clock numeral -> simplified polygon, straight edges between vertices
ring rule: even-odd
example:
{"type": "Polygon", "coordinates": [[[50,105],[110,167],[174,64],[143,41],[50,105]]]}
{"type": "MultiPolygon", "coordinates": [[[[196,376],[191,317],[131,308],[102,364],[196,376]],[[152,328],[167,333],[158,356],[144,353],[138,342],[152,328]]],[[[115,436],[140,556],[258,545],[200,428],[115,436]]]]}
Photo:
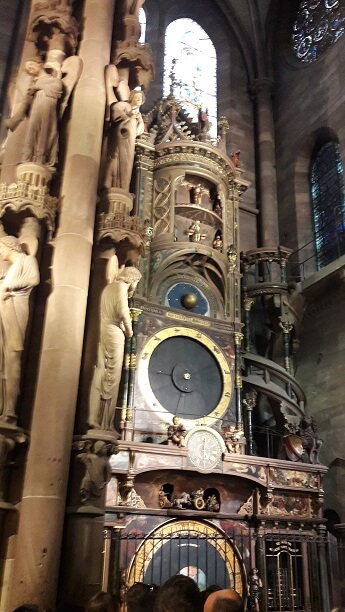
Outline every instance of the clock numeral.
{"type": "Polygon", "coordinates": [[[224,394],[224,397],[230,398],[231,397],[231,393],[228,391],[227,390],[224,394]]]}
{"type": "Polygon", "coordinates": [[[213,348],[213,352],[217,354],[221,353],[220,352],[220,351],[214,344],[213,348]]]}
{"type": "Polygon", "coordinates": [[[198,339],[202,338],[202,335],[199,331],[196,335],[197,340],[198,339]]]}
{"type": "Polygon", "coordinates": [[[149,352],[148,354],[147,352],[143,354],[141,358],[143,360],[147,359],[148,355],[149,357],[149,352]]]}

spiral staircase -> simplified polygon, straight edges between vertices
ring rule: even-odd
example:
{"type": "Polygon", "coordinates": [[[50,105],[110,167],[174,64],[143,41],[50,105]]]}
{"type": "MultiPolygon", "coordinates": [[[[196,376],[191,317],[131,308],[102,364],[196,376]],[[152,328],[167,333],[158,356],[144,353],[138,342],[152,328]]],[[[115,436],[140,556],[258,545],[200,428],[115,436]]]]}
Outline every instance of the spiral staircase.
{"type": "Polygon", "coordinates": [[[288,281],[286,272],[288,259],[291,253],[289,249],[282,247],[275,248],[260,248],[242,253],[241,258],[244,335],[244,350],[242,355],[243,381],[243,395],[245,399],[243,403],[246,409],[247,436],[247,446],[251,455],[253,446],[253,430],[255,436],[255,426],[253,427],[253,407],[264,403],[272,412],[270,429],[277,435],[281,437],[298,431],[301,420],[305,415],[306,398],[303,389],[293,375],[292,356],[292,348],[297,332],[297,314],[291,305],[290,297],[294,289],[293,285],[288,281]],[[253,336],[253,327],[255,327],[255,318],[259,313],[261,320],[261,337],[266,336],[266,342],[261,342],[261,351],[253,336]],[[248,400],[254,397],[254,401],[248,400]]]}

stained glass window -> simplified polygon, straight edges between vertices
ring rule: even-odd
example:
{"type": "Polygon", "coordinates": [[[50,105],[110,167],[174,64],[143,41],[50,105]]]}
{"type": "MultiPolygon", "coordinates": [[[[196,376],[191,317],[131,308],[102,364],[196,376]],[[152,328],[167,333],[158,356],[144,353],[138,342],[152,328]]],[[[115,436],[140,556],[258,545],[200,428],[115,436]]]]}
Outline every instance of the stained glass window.
{"type": "Polygon", "coordinates": [[[206,111],[211,124],[210,135],[215,140],[217,136],[217,83],[216,79],[217,67],[216,51],[212,42],[204,30],[194,21],[190,19],[179,19],[170,23],[166,30],[165,39],[164,91],[164,96],[168,96],[171,91],[194,121],[198,121],[198,110],[206,111]]]}
{"type": "Polygon", "coordinates": [[[330,141],[323,145],[317,152],[311,165],[311,178],[310,183],[314,222],[317,263],[318,270],[345,253],[345,196],[343,174],[343,168],[340,158],[339,147],[336,142],[330,141]]]}
{"type": "Polygon", "coordinates": [[[145,12],[143,8],[142,7],[139,11],[139,21],[141,28],[141,33],[139,41],[141,44],[145,43],[146,29],[146,16],[145,12]]]}
{"type": "Polygon", "coordinates": [[[325,51],[343,35],[345,30],[345,0],[304,0],[300,3],[293,29],[293,46],[296,57],[304,63],[310,63],[319,58],[321,54],[325,51]]]}

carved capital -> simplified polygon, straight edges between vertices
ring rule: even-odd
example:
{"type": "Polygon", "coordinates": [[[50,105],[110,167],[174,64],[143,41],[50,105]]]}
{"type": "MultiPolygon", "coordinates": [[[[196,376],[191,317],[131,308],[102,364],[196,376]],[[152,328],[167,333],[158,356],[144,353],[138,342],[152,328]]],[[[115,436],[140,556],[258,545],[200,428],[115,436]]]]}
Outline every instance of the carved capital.
{"type": "Polygon", "coordinates": [[[284,334],[286,334],[290,333],[294,326],[290,321],[282,320],[279,323],[279,327],[283,330],[284,334]]]}
{"type": "Polygon", "coordinates": [[[255,388],[251,389],[249,393],[248,392],[243,400],[243,404],[245,407],[247,411],[252,411],[254,408],[256,404],[257,398],[258,393],[257,392],[255,388]]]}
{"type": "Polygon", "coordinates": [[[8,208],[17,213],[27,210],[31,212],[37,219],[45,221],[50,235],[55,230],[55,221],[58,198],[50,196],[49,191],[50,182],[54,172],[52,168],[31,162],[27,162],[18,165],[16,171],[16,182],[11,184],[3,183],[0,186],[0,218],[8,208]]]}
{"type": "Polygon", "coordinates": [[[239,346],[240,347],[244,336],[243,335],[241,332],[235,332],[234,334],[234,338],[235,346],[239,346]]]}
{"type": "Polygon", "coordinates": [[[259,78],[254,80],[251,85],[250,90],[252,98],[258,98],[262,96],[266,96],[268,97],[272,96],[274,88],[274,84],[273,80],[267,77],[262,77],[264,78],[259,78]]]}
{"type": "Polygon", "coordinates": [[[244,307],[245,311],[249,312],[251,309],[252,305],[253,305],[255,300],[253,298],[245,297],[244,300],[244,307]]]}
{"type": "Polygon", "coordinates": [[[132,308],[132,307],[128,310],[130,311],[131,319],[134,322],[138,322],[140,314],[142,313],[142,309],[138,308],[132,308]]]}
{"type": "Polygon", "coordinates": [[[55,49],[71,54],[75,53],[77,45],[79,30],[77,22],[72,15],[72,0],[58,0],[53,2],[50,0],[42,0],[41,2],[37,2],[32,11],[30,26],[30,38],[36,45],[39,52],[55,49]]]}

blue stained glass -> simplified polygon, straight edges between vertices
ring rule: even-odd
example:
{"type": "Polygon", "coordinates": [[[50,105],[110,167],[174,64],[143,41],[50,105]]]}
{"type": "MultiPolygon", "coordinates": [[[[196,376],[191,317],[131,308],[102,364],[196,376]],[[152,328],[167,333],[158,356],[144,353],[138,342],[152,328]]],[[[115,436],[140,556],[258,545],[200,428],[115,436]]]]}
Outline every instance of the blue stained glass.
{"type": "Polygon", "coordinates": [[[171,90],[174,95],[195,122],[197,121],[199,108],[203,111],[207,110],[210,123],[211,123],[210,134],[213,139],[217,139],[217,60],[214,45],[201,26],[191,19],[179,19],[170,23],[166,30],[165,41],[164,86],[164,96],[168,96],[171,90]]]}
{"type": "Polygon", "coordinates": [[[292,41],[296,57],[303,63],[310,63],[316,60],[344,34],[345,29],[343,25],[345,18],[345,0],[304,0],[300,3],[293,29],[292,41]]]}
{"type": "Polygon", "coordinates": [[[319,149],[311,165],[310,187],[314,221],[315,241],[317,256],[318,270],[345,253],[345,193],[343,177],[343,167],[340,159],[339,146],[331,140],[319,149]]]}

